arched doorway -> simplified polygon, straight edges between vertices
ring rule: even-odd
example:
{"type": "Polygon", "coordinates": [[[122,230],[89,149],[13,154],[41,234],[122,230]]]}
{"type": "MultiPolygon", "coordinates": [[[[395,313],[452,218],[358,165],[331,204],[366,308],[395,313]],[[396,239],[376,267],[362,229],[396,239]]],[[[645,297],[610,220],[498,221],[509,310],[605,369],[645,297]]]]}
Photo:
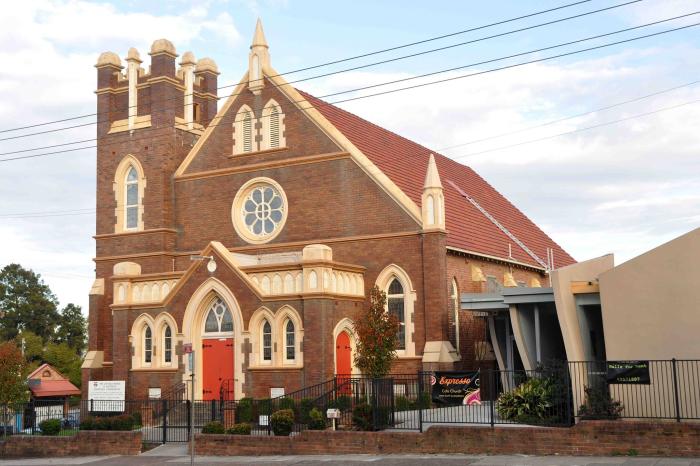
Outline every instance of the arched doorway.
{"type": "Polygon", "coordinates": [[[348,376],[352,374],[352,349],[349,335],[346,331],[342,331],[337,335],[336,342],[336,374],[348,376]]]}
{"type": "MultiPolygon", "coordinates": [[[[183,319],[182,343],[191,343],[194,351],[194,366],[195,380],[194,395],[196,399],[204,399],[204,380],[206,371],[204,353],[210,348],[203,348],[203,344],[211,344],[211,340],[219,341],[219,337],[225,340],[223,344],[217,343],[212,344],[223,346],[224,351],[229,350],[233,352],[229,358],[225,354],[221,361],[227,365],[222,369],[228,371],[232,370],[233,374],[229,379],[232,383],[228,384],[233,393],[234,399],[245,396],[244,386],[245,380],[242,364],[244,359],[241,346],[242,339],[241,335],[244,329],[240,308],[234,295],[226,285],[214,277],[210,277],[199,286],[189,299],[183,319]],[[216,316],[217,332],[206,332],[206,325],[210,310],[218,305],[219,299],[228,310],[232,319],[232,331],[228,321],[228,316],[224,322],[224,314],[216,316]]],[[[191,368],[187,362],[187,355],[183,355],[182,360],[186,365],[186,369],[183,374],[183,382],[189,381],[191,368]]],[[[213,392],[219,397],[218,386],[213,391],[213,381],[209,378],[210,382],[206,390],[213,392]]],[[[212,348],[213,354],[219,353],[220,348],[212,348]]],[[[214,379],[218,383],[219,375],[214,379]]],[[[208,398],[213,395],[207,392],[208,398]]],[[[225,381],[224,375],[220,378],[225,381]]],[[[229,377],[227,371],[225,376],[229,377]]],[[[208,363],[209,368],[213,367],[208,363]]]]}
{"type": "Polygon", "coordinates": [[[350,337],[347,331],[344,330],[337,334],[335,351],[336,357],[336,372],[338,393],[345,395],[351,395],[352,390],[351,387],[352,365],[352,349],[350,337]]]}
{"type": "MultiPolygon", "coordinates": [[[[208,311],[204,314],[205,318],[202,337],[202,399],[207,400],[219,399],[223,382],[233,381],[234,355],[234,336],[233,317],[225,302],[217,296],[210,305],[208,311]]],[[[226,399],[234,399],[233,393],[226,393],[226,399]]],[[[232,391],[234,387],[226,382],[226,389],[232,391]]]]}

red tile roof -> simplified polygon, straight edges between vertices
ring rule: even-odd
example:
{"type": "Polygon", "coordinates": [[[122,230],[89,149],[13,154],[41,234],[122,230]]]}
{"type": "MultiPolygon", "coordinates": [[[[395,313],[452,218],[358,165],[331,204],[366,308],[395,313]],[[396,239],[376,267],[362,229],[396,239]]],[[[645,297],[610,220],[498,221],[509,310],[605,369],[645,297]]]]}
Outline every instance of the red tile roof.
{"type": "Polygon", "coordinates": [[[299,91],[308,101],[419,206],[429,157],[433,152],[444,189],[446,214],[447,244],[452,247],[508,260],[510,243],[512,258],[519,262],[538,267],[542,266],[519,246],[470,202],[458,192],[456,186],[472,198],[494,218],[543,261],[547,263],[547,248],[553,248],[555,266],[560,267],[574,263],[574,259],[501,194],[470,168],[335,106],[326,103],[304,92],[299,91]]]}
{"type": "Polygon", "coordinates": [[[73,395],[79,395],[81,394],[80,390],[67,380],[42,380],[38,383],[30,383],[29,387],[33,397],[37,398],[46,397],[61,397],[73,395]]]}

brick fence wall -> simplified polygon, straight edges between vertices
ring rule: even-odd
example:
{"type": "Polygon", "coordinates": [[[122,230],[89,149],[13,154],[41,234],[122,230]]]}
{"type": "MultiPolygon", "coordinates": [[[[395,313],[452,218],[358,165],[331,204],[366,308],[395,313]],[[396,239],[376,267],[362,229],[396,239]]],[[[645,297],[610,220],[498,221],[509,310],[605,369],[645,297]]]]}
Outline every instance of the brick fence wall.
{"type": "Polygon", "coordinates": [[[106,431],[80,431],[74,436],[25,436],[21,435],[8,437],[7,441],[0,441],[0,458],[60,457],[75,456],[108,455],[138,455],[141,450],[142,437],[140,432],[106,431]]]}
{"type": "Polygon", "coordinates": [[[495,428],[476,426],[433,426],[424,433],[398,432],[305,431],[294,437],[265,437],[197,434],[196,439],[196,451],[198,455],[275,455],[364,453],[369,454],[432,453],[565,455],[613,455],[672,456],[687,457],[700,456],[700,423],[659,423],[620,421],[585,421],[572,428],[500,427],[495,428]]]}

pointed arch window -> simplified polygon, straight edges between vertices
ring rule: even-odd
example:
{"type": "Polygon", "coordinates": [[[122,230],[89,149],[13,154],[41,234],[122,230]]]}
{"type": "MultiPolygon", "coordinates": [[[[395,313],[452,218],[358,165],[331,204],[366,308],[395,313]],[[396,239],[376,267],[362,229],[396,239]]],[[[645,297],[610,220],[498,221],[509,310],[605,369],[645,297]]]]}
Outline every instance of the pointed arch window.
{"type": "Polygon", "coordinates": [[[115,215],[116,219],[115,231],[117,233],[144,229],[143,216],[144,212],[143,201],[146,182],[142,166],[136,158],[131,155],[127,155],[120,163],[116,170],[113,185],[116,201],[115,215]]]}
{"type": "Polygon", "coordinates": [[[125,223],[126,229],[136,229],[138,225],[139,195],[138,188],[138,175],[136,169],[131,165],[127,171],[127,175],[125,181],[125,223]]]}
{"type": "Polygon", "coordinates": [[[233,154],[251,153],[258,150],[256,139],[256,124],[257,120],[251,108],[244,104],[236,114],[233,124],[234,128],[234,141],[233,154]]]}
{"type": "Polygon", "coordinates": [[[295,332],[294,323],[288,319],[285,325],[285,361],[295,361],[295,332]]]}
{"type": "Polygon", "coordinates": [[[163,359],[165,364],[172,364],[172,332],[170,326],[166,325],[163,332],[163,359]]]}
{"type": "Polygon", "coordinates": [[[272,361],[272,328],[270,323],[266,318],[263,322],[262,331],[262,343],[263,361],[272,361]]]}
{"type": "Polygon", "coordinates": [[[150,325],[145,325],[144,330],[143,352],[144,358],[144,364],[150,364],[152,361],[153,343],[152,332],[150,325]]]}
{"type": "Polygon", "coordinates": [[[388,312],[396,316],[399,322],[399,329],[397,335],[397,349],[402,350],[406,350],[406,329],[405,306],[405,297],[403,285],[401,283],[396,277],[389,284],[387,291],[387,308],[388,312]]]}
{"type": "Polygon", "coordinates": [[[229,333],[233,332],[233,322],[232,315],[226,304],[222,299],[217,297],[211,305],[206,317],[204,329],[205,334],[216,334],[229,333]]]}
{"type": "Polygon", "coordinates": [[[286,147],[286,139],[284,136],[284,114],[279,104],[275,100],[271,99],[263,108],[261,121],[262,125],[262,143],[261,150],[270,150],[286,147]]]}

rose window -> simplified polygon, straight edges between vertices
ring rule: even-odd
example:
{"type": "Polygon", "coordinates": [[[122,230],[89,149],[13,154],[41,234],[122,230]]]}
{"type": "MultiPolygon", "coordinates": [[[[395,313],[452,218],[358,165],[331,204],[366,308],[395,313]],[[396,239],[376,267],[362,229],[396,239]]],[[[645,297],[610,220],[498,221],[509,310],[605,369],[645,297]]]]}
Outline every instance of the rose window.
{"type": "Polygon", "coordinates": [[[250,232],[257,236],[266,236],[272,234],[282,220],[284,207],[282,198],[278,192],[271,186],[267,186],[263,185],[255,188],[250,192],[243,206],[244,223],[250,232]]]}
{"type": "Polygon", "coordinates": [[[269,241],[279,233],[284,225],[287,214],[286,197],[280,186],[272,180],[265,178],[258,178],[247,183],[239,190],[233,205],[233,224],[240,237],[251,243],[259,243],[269,241]]]}

